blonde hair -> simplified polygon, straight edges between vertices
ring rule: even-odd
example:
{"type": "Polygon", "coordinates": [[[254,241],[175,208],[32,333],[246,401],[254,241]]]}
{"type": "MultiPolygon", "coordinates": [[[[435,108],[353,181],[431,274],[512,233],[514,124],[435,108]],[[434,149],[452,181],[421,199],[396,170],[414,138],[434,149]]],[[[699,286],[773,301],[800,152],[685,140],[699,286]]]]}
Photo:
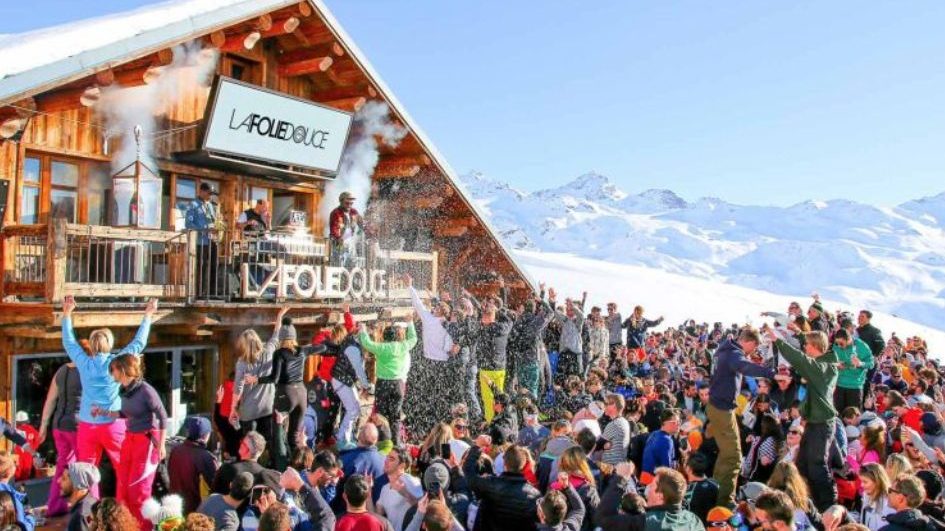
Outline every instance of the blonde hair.
{"type": "Polygon", "coordinates": [[[298,342],[294,339],[283,339],[280,344],[280,348],[295,351],[298,349],[298,342]]]}
{"type": "Polygon", "coordinates": [[[811,331],[804,334],[806,343],[817,349],[819,352],[823,353],[827,351],[828,347],[828,339],[825,333],[821,331],[811,331]]]}
{"type": "Polygon", "coordinates": [[[345,326],[341,324],[339,324],[332,327],[330,334],[331,341],[336,344],[340,344],[348,335],[348,332],[345,326]]]}
{"type": "Polygon", "coordinates": [[[784,491],[796,507],[803,508],[808,506],[809,492],[809,488],[793,462],[782,462],[777,463],[767,484],[767,486],[777,490],[784,491]]]}
{"type": "Polygon", "coordinates": [[[885,467],[888,478],[896,478],[903,474],[911,474],[913,471],[913,467],[906,456],[900,453],[893,453],[887,457],[885,467]]]}
{"type": "Polygon", "coordinates": [[[264,344],[256,332],[252,328],[242,332],[238,338],[236,344],[238,359],[248,364],[252,364],[257,363],[260,359],[264,344]]]}
{"type": "Polygon", "coordinates": [[[874,484],[879,492],[874,496],[867,494],[874,504],[877,504],[881,499],[887,497],[891,483],[885,469],[879,463],[869,463],[861,467],[860,475],[871,480],[874,484]]]}
{"type": "Polygon", "coordinates": [[[453,440],[452,427],[451,425],[444,422],[440,422],[433,427],[423,443],[421,447],[421,453],[435,448],[438,452],[440,445],[446,444],[453,440]]]}
{"type": "Polygon", "coordinates": [[[592,487],[596,488],[596,484],[593,475],[587,462],[587,456],[583,449],[579,446],[574,446],[564,451],[560,457],[558,467],[559,471],[566,472],[573,475],[578,475],[587,481],[592,487]]]}
{"type": "Polygon", "coordinates": [[[114,336],[110,329],[107,328],[95,329],[90,335],[89,340],[89,347],[92,351],[92,355],[96,355],[100,353],[109,353],[112,351],[114,343],[114,336]]]}

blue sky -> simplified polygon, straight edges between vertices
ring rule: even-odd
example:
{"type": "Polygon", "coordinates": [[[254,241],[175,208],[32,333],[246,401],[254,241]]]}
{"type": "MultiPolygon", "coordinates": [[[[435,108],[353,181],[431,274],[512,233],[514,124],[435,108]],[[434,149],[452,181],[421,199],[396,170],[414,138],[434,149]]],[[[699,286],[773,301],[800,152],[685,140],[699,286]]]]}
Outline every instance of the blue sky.
{"type": "MultiPolygon", "coordinates": [[[[844,198],[886,205],[945,191],[945,21],[945,2],[934,0],[908,2],[800,1],[789,2],[619,1],[466,2],[434,0],[326,0],[330,8],[458,172],[476,169],[529,190],[558,185],[591,170],[607,175],[628,192],[667,187],[689,199],[710,195],[741,203],[787,204],[807,199],[844,198]]],[[[9,33],[147,4],[149,0],[34,0],[0,3],[0,33],[9,33]]]]}

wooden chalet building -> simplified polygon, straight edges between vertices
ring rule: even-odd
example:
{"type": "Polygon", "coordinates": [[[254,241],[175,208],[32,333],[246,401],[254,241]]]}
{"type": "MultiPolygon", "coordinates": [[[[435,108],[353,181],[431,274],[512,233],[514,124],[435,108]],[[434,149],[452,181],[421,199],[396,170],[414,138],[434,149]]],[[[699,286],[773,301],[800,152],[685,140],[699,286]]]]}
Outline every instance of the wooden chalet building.
{"type": "MultiPolygon", "coordinates": [[[[238,332],[254,325],[266,336],[279,306],[289,304],[303,340],[320,327],[339,321],[340,302],[346,300],[360,320],[397,318],[411,308],[400,273],[409,272],[427,293],[473,285],[484,292],[497,288],[497,274],[519,295],[533,287],[463,190],[443,158],[410,117],[320,0],[222,0],[217,3],[182,1],[0,39],[0,192],[3,227],[0,233],[0,414],[11,421],[16,411],[25,411],[36,426],[53,372],[64,361],[59,330],[63,297],[73,294],[80,303],[74,319],[80,338],[96,327],[111,327],[119,346],[130,338],[140,321],[146,297],[159,297],[161,304],[145,356],[147,379],[160,391],[176,426],[189,413],[210,413],[217,384],[234,366],[232,342],[238,332]],[[381,142],[378,162],[370,178],[371,200],[365,214],[368,235],[354,267],[333,267],[325,235],[326,212],[337,205],[337,195],[327,196],[343,150],[361,134],[351,114],[374,101],[388,104],[392,122],[407,132],[395,148],[381,142]],[[145,86],[177,66],[175,55],[189,51],[212,60],[208,84],[177,83],[158,109],[150,109],[156,127],[140,137],[141,149],[152,157],[117,160],[135,150],[128,128],[114,129],[100,106],[120,88],[145,86]],[[271,204],[273,225],[291,225],[291,231],[249,239],[235,226],[239,215],[259,198],[271,204]],[[222,223],[203,231],[189,230],[183,218],[204,183],[215,189],[222,223]],[[299,147],[320,148],[322,160],[309,161],[299,147]],[[242,123],[248,125],[236,141],[231,135],[242,123]],[[214,256],[199,256],[214,241],[214,256]],[[278,126],[275,116],[298,123],[278,126]]],[[[365,196],[356,205],[363,213],[365,196]]]]}

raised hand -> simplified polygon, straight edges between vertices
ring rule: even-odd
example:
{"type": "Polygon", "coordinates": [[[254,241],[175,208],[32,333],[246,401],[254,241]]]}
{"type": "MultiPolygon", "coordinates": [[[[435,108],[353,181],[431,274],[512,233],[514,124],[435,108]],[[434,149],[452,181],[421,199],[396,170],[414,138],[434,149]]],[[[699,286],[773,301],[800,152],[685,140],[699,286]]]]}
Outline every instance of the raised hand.
{"type": "Polygon", "coordinates": [[[145,315],[149,317],[153,316],[156,312],[158,308],[158,298],[151,298],[148,302],[145,309],[145,315]]]}
{"type": "Polygon", "coordinates": [[[616,465],[614,472],[619,476],[627,479],[631,478],[634,472],[634,466],[632,462],[623,462],[616,465]]]}
{"type": "Polygon", "coordinates": [[[346,302],[344,302],[341,308],[343,313],[345,314],[350,313],[350,303],[346,302]]]}
{"type": "Polygon", "coordinates": [[[77,305],[74,296],[69,295],[64,298],[63,305],[63,313],[65,317],[70,317],[72,313],[75,309],[77,305]]]}
{"type": "Polygon", "coordinates": [[[290,306],[283,306],[279,311],[276,318],[276,323],[281,325],[281,321],[290,310],[290,306]]]}
{"type": "Polygon", "coordinates": [[[404,274],[404,280],[409,288],[413,286],[413,280],[412,276],[408,274],[404,274]]]}

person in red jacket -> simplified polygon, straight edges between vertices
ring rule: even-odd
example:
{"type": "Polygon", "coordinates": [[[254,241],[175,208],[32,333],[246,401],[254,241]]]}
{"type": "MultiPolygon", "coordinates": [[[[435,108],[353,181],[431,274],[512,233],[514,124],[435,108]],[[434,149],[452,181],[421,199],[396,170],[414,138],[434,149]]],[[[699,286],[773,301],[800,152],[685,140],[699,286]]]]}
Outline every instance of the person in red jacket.
{"type": "MultiPolygon", "coordinates": [[[[315,410],[326,411],[324,418],[320,418],[316,440],[331,446],[335,444],[334,437],[335,430],[334,421],[338,415],[341,404],[341,400],[337,395],[331,385],[332,373],[337,358],[326,353],[320,356],[314,356],[309,359],[318,359],[316,372],[317,378],[321,380],[321,386],[328,401],[315,410]]],[[[357,328],[348,303],[344,303],[342,307],[343,315],[343,323],[349,334],[353,334],[357,328]]],[[[319,345],[331,340],[332,326],[326,326],[313,336],[312,345],[319,345]]]]}
{"type": "Polygon", "coordinates": [[[332,210],[329,216],[329,222],[331,249],[331,262],[332,266],[352,267],[357,257],[357,241],[363,235],[364,229],[363,218],[354,207],[355,197],[348,191],[339,194],[339,206],[332,210]]]}
{"type": "MultiPolygon", "coordinates": [[[[14,452],[17,457],[17,466],[14,478],[18,481],[29,479],[33,476],[33,451],[27,449],[19,445],[15,447],[14,452]]],[[[29,423],[29,415],[24,411],[18,411],[15,416],[16,430],[26,441],[26,443],[30,449],[38,447],[39,432],[29,423]]]]}
{"type": "Polygon", "coordinates": [[[916,407],[909,407],[904,397],[898,391],[890,391],[886,396],[886,403],[887,409],[894,412],[899,419],[901,425],[905,425],[919,433],[923,433],[921,419],[923,411],[916,407]]]}

